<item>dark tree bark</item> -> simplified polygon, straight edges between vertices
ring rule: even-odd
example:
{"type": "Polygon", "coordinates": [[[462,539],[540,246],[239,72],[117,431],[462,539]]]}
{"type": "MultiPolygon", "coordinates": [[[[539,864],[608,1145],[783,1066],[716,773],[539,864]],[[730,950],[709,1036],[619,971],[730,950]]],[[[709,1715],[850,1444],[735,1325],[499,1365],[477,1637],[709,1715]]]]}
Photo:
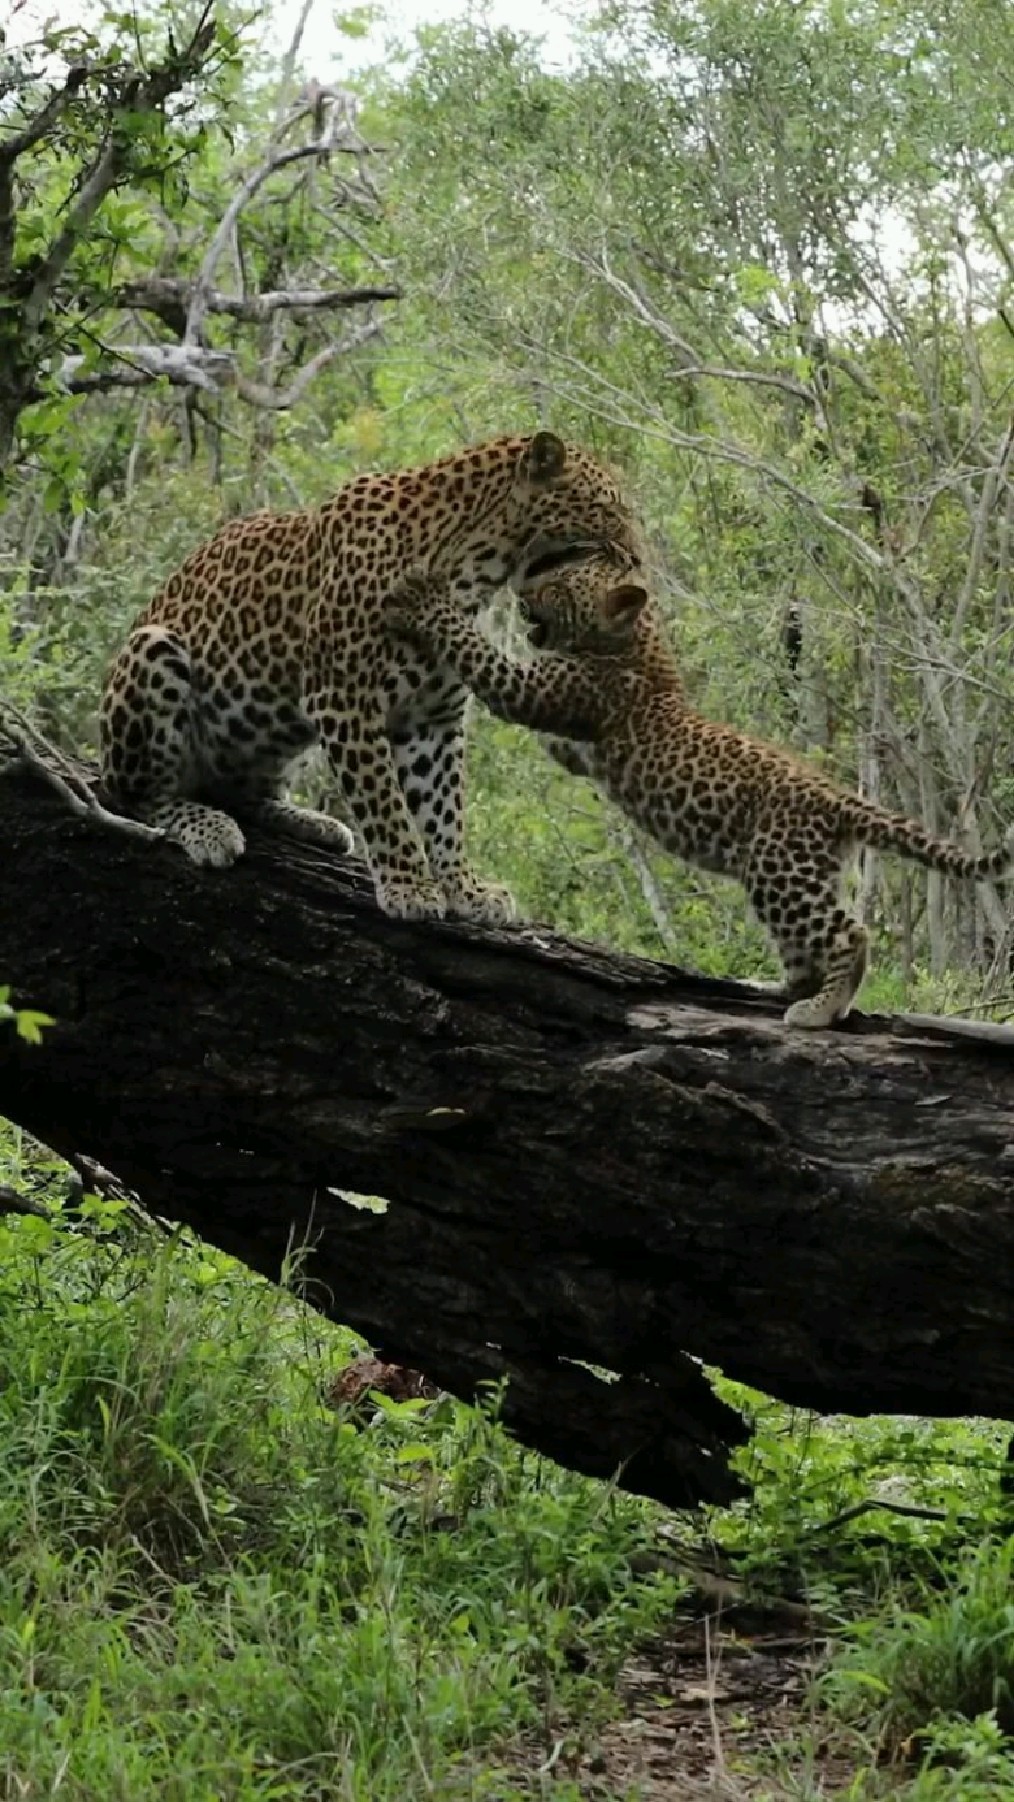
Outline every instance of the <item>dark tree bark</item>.
{"type": "Polygon", "coordinates": [[[376,911],[361,869],[279,840],[252,837],[248,856],[227,873],[199,873],[171,846],[138,842],[73,818],[32,772],[0,770],[0,973],[18,1001],[56,1016],[38,1049],[0,1027],[0,1110],[67,1157],[89,1156],[116,1173],[152,1212],[184,1222],[255,1269],[276,1278],[291,1242],[306,1239],[307,1299],[364,1334],[378,1350],[466,1396],[483,1380],[509,1374],[504,1416],[520,1438],[568,1464],[678,1505],[734,1493],[726,1456],[745,1436],[740,1418],[713,1396],[696,1359],[790,1402],[826,1411],[1004,1415],[1014,1414],[1014,1031],[861,1017],[831,1034],[788,1033],[776,1007],[739,986],[566,942],[530,928],[508,932],[389,922],[376,911]],[[388,1198],[382,1215],[354,1209],[344,1191],[388,1198]],[[585,1365],[618,1373],[607,1384],[585,1365]]]}

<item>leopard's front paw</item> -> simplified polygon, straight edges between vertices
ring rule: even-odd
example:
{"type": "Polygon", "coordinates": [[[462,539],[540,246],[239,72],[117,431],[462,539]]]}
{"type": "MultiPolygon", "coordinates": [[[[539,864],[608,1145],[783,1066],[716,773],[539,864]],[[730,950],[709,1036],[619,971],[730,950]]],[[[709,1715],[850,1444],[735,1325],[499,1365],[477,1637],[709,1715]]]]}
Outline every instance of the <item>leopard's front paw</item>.
{"type": "Polygon", "coordinates": [[[177,825],[167,827],[167,836],[176,839],[192,862],[200,867],[219,869],[231,867],[245,852],[245,838],[238,824],[228,815],[216,809],[191,804],[187,812],[177,825]]]}
{"type": "Polygon", "coordinates": [[[513,896],[505,886],[488,882],[470,872],[460,872],[453,878],[444,878],[448,917],[491,926],[511,925],[517,918],[517,908],[513,896]]]}
{"type": "Polygon", "coordinates": [[[443,889],[433,879],[415,880],[408,878],[374,874],[374,882],[376,898],[381,911],[389,917],[405,920],[443,919],[448,911],[443,889]]]}

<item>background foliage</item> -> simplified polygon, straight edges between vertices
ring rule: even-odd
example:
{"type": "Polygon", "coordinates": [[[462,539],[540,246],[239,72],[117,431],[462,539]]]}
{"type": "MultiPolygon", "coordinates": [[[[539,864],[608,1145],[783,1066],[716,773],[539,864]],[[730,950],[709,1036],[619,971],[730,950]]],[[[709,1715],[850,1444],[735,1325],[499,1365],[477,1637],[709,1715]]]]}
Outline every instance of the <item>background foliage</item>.
{"type": "MultiPolygon", "coordinates": [[[[91,749],[102,668],[132,615],[185,553],[227,516],[260,505],[313,505],[358,470],[424,460],[502,429],[554,425],[620,463],[643,508],[688,685],[704,708],[806,752],[841,778],[977,846],[992,843],[1014,812],[1011,555],[1014,350],[1014,14],[1005,0],[694,0],[615,0],[572,21],[570,62],[551,67],[535,39],[484,19],[438,27],[346,81],[309,67],[299,41],[272,51],[238,8],[106,11],[37,34],[12,12],[0,62],[0,688],[65,744],[91,749]],[[270,314],[245,304],[266,293],[288,297],[270,314]]],[[[0,1218],[0,1796],[247,1797],[541,1794],[496,1777],[491,1747],[598,1718],[631,1637],[670,1618],[680,1584],[638,1571],[638,1555],[673,1529],[652,1510],[518,1455],[487,1411],[377,1407],[367,1428],[320,1405],[323,1385],[354,1348],[201,1247],[139,1243],[114,1202],[92,1198],[65,1232],[66,1176],[12,1127],[0,1139],[0,1189],[42,1209],[0,1218]]],[[[819,1596],[847,1637],[819,1698],[852,1745],[855,1796],[996,1798],[1012,1793],[1010,1570],[996,1488],[1000,1435],[980,1424],[813,1422],[726,1386],[755,1416],[752,1504],[710,1524],[751,1582],[819,1596]],[[867,1532],[830,1523],[872,1492],[936,1510],[867,1532]],[[883,1750],[909,1758],[894,1776],[877,1764],[883,1750]]],[[[527,913],[582,934],[719,971],[760,971],[767,956],[738,891],[663,859],[519,733],[478,718],[471,755],[470,831],[479,863],[510,882],[527,913]]],[[[869,1002],[1008,1008],[1011,930],[1005,900],[868,858],[858,884],[879,944],[869,1002]]],[[[360,13],[337,25],[339,72],[370,21],[360,13]]],[[[798,1773],[762,1793],[815,1795],[798,1773]]]]}

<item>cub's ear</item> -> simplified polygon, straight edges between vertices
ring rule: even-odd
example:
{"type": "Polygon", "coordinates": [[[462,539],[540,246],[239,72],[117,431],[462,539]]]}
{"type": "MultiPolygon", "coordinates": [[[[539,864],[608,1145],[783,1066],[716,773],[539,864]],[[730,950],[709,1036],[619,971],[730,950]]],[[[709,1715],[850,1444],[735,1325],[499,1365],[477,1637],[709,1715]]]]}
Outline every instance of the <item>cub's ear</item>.
{"type": "Polygon", "coordinates": [[[566,444],[553,433],[542,431],[535,433],[523,458],[522,468],[524,475],[533,486],[540,487],[550,486],[563,472],[566,462],[566,444]]]}
{"type": "Polygon", "coordinates": [[[648,601],[648,592],[644,587],[636,584],[623,584],[610,590],[601,601],[599,610],[602,623],[611,628],[632,628],[648,601]]]}

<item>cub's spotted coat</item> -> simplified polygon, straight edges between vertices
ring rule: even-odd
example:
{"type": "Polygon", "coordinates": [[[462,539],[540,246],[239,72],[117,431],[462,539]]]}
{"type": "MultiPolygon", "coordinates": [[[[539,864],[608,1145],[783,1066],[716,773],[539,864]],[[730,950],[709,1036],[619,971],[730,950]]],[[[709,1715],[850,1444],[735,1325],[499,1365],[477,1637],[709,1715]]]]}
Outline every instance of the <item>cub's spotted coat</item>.
{"type": "Polygon", "coordinates": [[[923,827],[840,788],[787,752],[704,718],[688,706],[659,612],[623,560],[604,553],[545,582],[524,603],[538,655],[523,665],[498,652],[437,586],[420,577],[405,579],[392,599],[391,625],[419,649],[452,670],[498,716],[552,735],[552,753],[573,773],[589,776],[664,847],[701,867],[739,879],[780,955],[786,977],[778,992],[789,1002],[786,1022],[804,1028],[822,1028],[847,1015],[867,968],[867,933],[842,905],[843,867],[856,846],[884,848],[955,876],[985,879],[1008,872],[1014,861],[1014,830],[1001,850],[978,858],[930,835],[923,827]]]}
{"type": "Polygon", "coordinates": [[[233,812],[273,822],[289,833],[349,850],[353,837],[341,822],[282,802],[278,794],[288,765],[316,741],[322,742],[363,841],[379,904],[400,917],[455,916],[496,921],[512,917],[511,896],[474,876],[463,859],[463,724],[468,691],[452,672],[392,638],[385,617],[386,595],[404,570],[420,564],[461,609],[476,609],[507,581],[521,592],[540,574],[612,541],[638,555],[639,531],[615,478],[584,451],[542,431],[531,437],[501,437],[420,469],[357,477],[317,511],[256,515],[228,524],[191,555],[139,617],[109,673],[101,707],[100,736],[103,780],[114,804],[164,830],[200,865],[226,866],[243,853],[244,838],[233,812]]]}

